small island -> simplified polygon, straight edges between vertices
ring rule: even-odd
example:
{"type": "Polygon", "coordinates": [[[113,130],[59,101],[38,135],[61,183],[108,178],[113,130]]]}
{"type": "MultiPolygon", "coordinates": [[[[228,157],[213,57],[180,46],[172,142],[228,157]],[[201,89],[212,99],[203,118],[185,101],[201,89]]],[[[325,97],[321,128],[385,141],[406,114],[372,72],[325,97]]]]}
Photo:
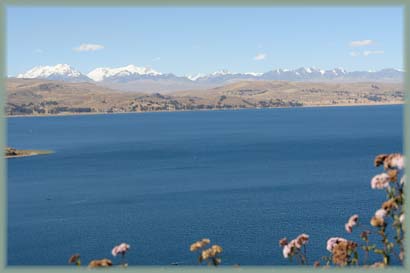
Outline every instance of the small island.
{"type": "Polygon", "coordinates": [[[14,148],[8,147],[6,147],[5,150],[5,158],[28,157],[27,156],[41,155],[48,154],[52,153],[52,151],[42,150],[18,150],[14,148]]]}

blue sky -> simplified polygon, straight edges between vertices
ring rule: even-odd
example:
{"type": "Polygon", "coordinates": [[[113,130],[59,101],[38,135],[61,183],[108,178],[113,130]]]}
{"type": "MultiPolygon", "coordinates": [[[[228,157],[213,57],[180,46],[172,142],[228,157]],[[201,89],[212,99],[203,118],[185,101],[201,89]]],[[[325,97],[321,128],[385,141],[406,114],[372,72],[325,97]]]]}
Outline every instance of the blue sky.
{"type": "Polygon", "coordinates": [[[68,63],[85,74],[97,67],[117,67],[132,64],[139,66],[147,66],[164,73],[171,72],[177,75],[192,75],[198,73],[208,73],[223,69],[235,72],[264,72],[277,68],[317,67],[324,69],[342,67],[348,70],[376,70],[384,68],[403,68],[403,11],[401,7],[378,8],[364,7],[339,8],[297,7],[241,8],[237,7],[215,8],[86,8],[8,7],[7,12],[7,75],[15,75],[38,65],[54,65],[60,63],[68,63]]]}

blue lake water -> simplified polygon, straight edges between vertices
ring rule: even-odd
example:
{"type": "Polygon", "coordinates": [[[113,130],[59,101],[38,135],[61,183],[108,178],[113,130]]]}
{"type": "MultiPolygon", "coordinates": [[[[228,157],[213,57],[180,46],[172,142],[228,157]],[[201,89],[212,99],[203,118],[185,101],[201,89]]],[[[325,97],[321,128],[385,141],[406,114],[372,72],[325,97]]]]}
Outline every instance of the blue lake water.
{"type": "Polygon", "coordinates": [[[119,259],[111,256],[111,247],[124,241],[132,246],[126,257],[130,265],[168,265],[174,262],[189,264],[197,264],[197,255],[189,251],[189,244],[204,237],[224,248],[222,264],[273,265],[290,264],[282,256],[278,240],[285,236],[291,239],[303,232],[311,235],[307,249],[310,263],[326,254],[326,240],[333,236],[358,239],[358,232],[348,235],[344,230],[344,224],[350,215],[357,213],[362,217],[364,226],[368,226],[368,221],[384,197],[384,192],[370,190],[370,178],[383,170],[372,167],[374,156],[380,153],[401,152],[403,148],[402,126],[403,120],[403,106],[301,108],[225,111],[156,113],[21,118],[8,118],[8,145],[20,149],[36,149],[55,150],[54,154],[8,160],[8,265],[65,265],[71,254],[80,253],[85,264],[92,259],[108,257],[117,263],[119,259]]]}

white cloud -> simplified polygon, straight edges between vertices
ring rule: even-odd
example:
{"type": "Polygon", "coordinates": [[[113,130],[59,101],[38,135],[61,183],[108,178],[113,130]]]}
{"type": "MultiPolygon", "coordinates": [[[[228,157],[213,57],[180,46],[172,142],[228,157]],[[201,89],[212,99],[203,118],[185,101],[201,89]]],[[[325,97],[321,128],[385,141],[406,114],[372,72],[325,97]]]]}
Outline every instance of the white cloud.
{"type": "Polygon", "coordinates": [[[355,57],[360,55],[360,52],[353,51],[349,53],[350,56],[355,57]]]}
{"type": "Polygon", "coordinates": [[[267,58],[267,54],[263,53],[260,53],[256,55],[253,59],[253,60],[258,61],[265,60],[267,58]]]}
{"type": "Polygon", "coordinates": [[[78,52],[89,51],[94,51],[104,49],[104,47],[103,45],[95,44],[81,44],[81,45],[73,49],[78,52]]]}
{"type": "Polygon", "coordinates": [[[352,47],[357,47],[368,46],[374,44],[374,41],[372,40],[358,40],[356,41],[351,41],[349,45],[352,47]]]}
{"type": "Polygon", "coordinates": [[[160,57],[156,57],[151,60],[153,61],[160,61],[161,58],[160,57]]]}
{"type": "Polygon", "coordinates": [[[382,50],[376,50],[372,51],[365,51],[363,52],[363,56],[376,55],[384,54],[384,51],[382,50]]]}

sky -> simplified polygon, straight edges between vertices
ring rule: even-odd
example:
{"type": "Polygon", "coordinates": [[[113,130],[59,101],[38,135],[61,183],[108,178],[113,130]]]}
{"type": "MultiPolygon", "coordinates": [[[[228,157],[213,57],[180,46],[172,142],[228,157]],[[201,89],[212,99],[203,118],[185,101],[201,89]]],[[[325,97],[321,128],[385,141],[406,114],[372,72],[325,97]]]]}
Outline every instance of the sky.
{"type": "Polygon", "coordinates": [[[324,69],[331,69],[341,67],[349,71],[358,70],[379,70],[385,68],[394,68],[403,69],[403,9],[399,7],[331,7],[266,7],[262,8],[236,7],[202,7],[144,8],[140,7],[120,8],[17,7],[7,7],[7,75],[17,75],[35,66],[44,65],[68,64],[85,74],[97,67],[118,67],[130,64],[152,68],[163,73],[173,73],[177,75],[194,75],[198,73],[208,73],[225,69],[232,72],[266,72],[276,68],[291,69],[302,67],[314,67],[324,69]]]}

